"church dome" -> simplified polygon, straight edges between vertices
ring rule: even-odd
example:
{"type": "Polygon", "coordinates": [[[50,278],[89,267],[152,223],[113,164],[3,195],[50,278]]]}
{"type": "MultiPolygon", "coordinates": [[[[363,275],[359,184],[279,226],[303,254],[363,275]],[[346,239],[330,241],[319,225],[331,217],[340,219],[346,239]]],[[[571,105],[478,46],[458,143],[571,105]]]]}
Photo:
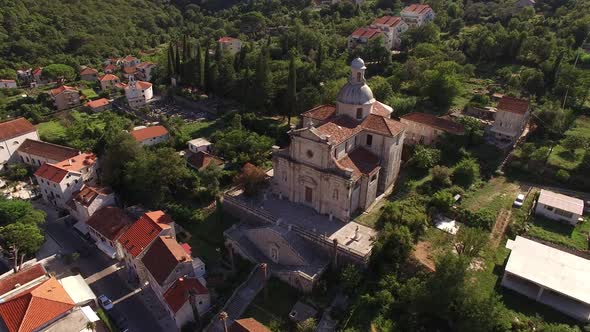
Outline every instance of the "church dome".
{"type": "Polygon", "coordinates": [[[358,70],[362,70],[366,69],[364,61],[359,57],[356,57],[351,63],[351,68],[354,69],[358,70]]]}
{"type": "Polygon", "coordinates": [[[349,82],[344,85],[340,91],[337,96],[337,101],[345,104],[360,105],[369,104],[375,101],[372,91],[368,85],[364,84],[356,84],[349,82]]]}

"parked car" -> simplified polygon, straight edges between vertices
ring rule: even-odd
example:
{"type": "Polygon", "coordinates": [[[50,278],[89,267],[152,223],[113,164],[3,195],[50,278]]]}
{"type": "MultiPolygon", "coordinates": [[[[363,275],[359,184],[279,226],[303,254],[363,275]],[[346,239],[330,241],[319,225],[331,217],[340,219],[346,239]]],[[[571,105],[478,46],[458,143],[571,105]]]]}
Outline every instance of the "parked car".
{"type": "Polygon", "coordinates": [[[102,296],[101,294],[98,298],[100,305],[104,310],[108,311],[114,308],[112,301],[104,294],[102,296]]]}
{"type": "Polygon", "coordinates": [[[523,204],[525,199],[525,195],[523,194],[518,194],[518,195],[514,202],[513,201],[513,206],[517,207],[521,207],[523,204]]]}

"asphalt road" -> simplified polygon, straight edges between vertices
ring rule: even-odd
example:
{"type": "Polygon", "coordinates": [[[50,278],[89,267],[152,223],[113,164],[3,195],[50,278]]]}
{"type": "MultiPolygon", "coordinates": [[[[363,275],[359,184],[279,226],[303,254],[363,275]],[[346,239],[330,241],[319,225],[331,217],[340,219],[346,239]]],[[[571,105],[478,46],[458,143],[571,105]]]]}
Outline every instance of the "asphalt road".
{"type": "Polygon", "coordinates": [[[72,253],[78,251],[83,253],[74,265],[79,268],[82,277],[87,278],[91,276],[96,280],[89,285],[97,296],[104,294],[116,303],[113,310],[117,311],[122,316],[126,318],[126,326],[132,332],[148,332],[161,330],[156,319],[140,298],[141,293],[129,288],[123,278],[124,270],[114,273],[113,265],[116,261],[110,259],[88,241],[85,240],[69,226],[62,221],[55,221],[55,216],[48,215],[45,227],[46,233],[60,245],[62,254],[72,253]],[[99,277],[95,279],[97,272],[99,277]]]}

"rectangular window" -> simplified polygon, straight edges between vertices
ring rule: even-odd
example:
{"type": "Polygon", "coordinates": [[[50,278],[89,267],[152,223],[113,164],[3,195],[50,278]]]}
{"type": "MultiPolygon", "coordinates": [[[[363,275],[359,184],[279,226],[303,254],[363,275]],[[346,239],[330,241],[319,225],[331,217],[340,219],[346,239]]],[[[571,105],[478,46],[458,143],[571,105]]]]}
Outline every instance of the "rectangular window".
{"type": "Polygon", "coordinates": [[[362,119],[362,117],[363,109],[361,108],[357,108],[356,113],[356,119],[358,120],[362,119]]]}
{"type": "Polygon", "coordinates": [[[372,144],[373,136],[369,134],[368,134],[366,138],[366,144],[367,146],[371,146],[372,144]]]}

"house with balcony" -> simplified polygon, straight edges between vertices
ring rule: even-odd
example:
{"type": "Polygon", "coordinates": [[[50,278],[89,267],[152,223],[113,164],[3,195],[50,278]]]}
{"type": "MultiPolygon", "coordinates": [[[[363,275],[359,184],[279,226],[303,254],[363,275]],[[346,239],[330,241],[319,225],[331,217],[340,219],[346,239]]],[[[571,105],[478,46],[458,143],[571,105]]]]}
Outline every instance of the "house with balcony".
{"type": "Polygon", "coordinates": [[[398,49],[401,45],[401,34],[405,32],[408,28],[408,25],[403,21],[401,17],[397,16],[384,16],[374,20],[371,25],[371,28],[376,28],[384,32],[384,40],[386,48],[393,50],[398,49]]]}
{"type": "Polygon", "coordinates": [[[50,95],[54,101],[54,105],[57,110],[63,110],[78,106],[81,103],[80,98],[80,93],[77,88],[64,85],[60,86],[60,87],[50,90],[50,95]]]}
{"type": "Polygon", "coordinates": [[[349,36],[348,43],[348,49],[351,50],[355,49],[357,47],[361,47],[367,44],[371,40],[379,38],[384,38],[384,33],[380,29],[367,27],[362,27],[357,29],[349,36]]]}
{"type": "Polygon", "coordinates": [[[529,100],[507,96],[503,96],[498,103],[496,112],[494,116],[494,122],[491,128],[491,132],[494,138],[499,142],[514,143],[522,134],[526,126],[527,126],[531,110],[529,100]]]}
{"type": "Polygon", "coordinates": [[[409,27],[414,28],[422,26],[434,20],[435,14],[433,10],[429,5],[425,4],[411,4],[403,9],[400,14],[403,20],[409,27]]]}

